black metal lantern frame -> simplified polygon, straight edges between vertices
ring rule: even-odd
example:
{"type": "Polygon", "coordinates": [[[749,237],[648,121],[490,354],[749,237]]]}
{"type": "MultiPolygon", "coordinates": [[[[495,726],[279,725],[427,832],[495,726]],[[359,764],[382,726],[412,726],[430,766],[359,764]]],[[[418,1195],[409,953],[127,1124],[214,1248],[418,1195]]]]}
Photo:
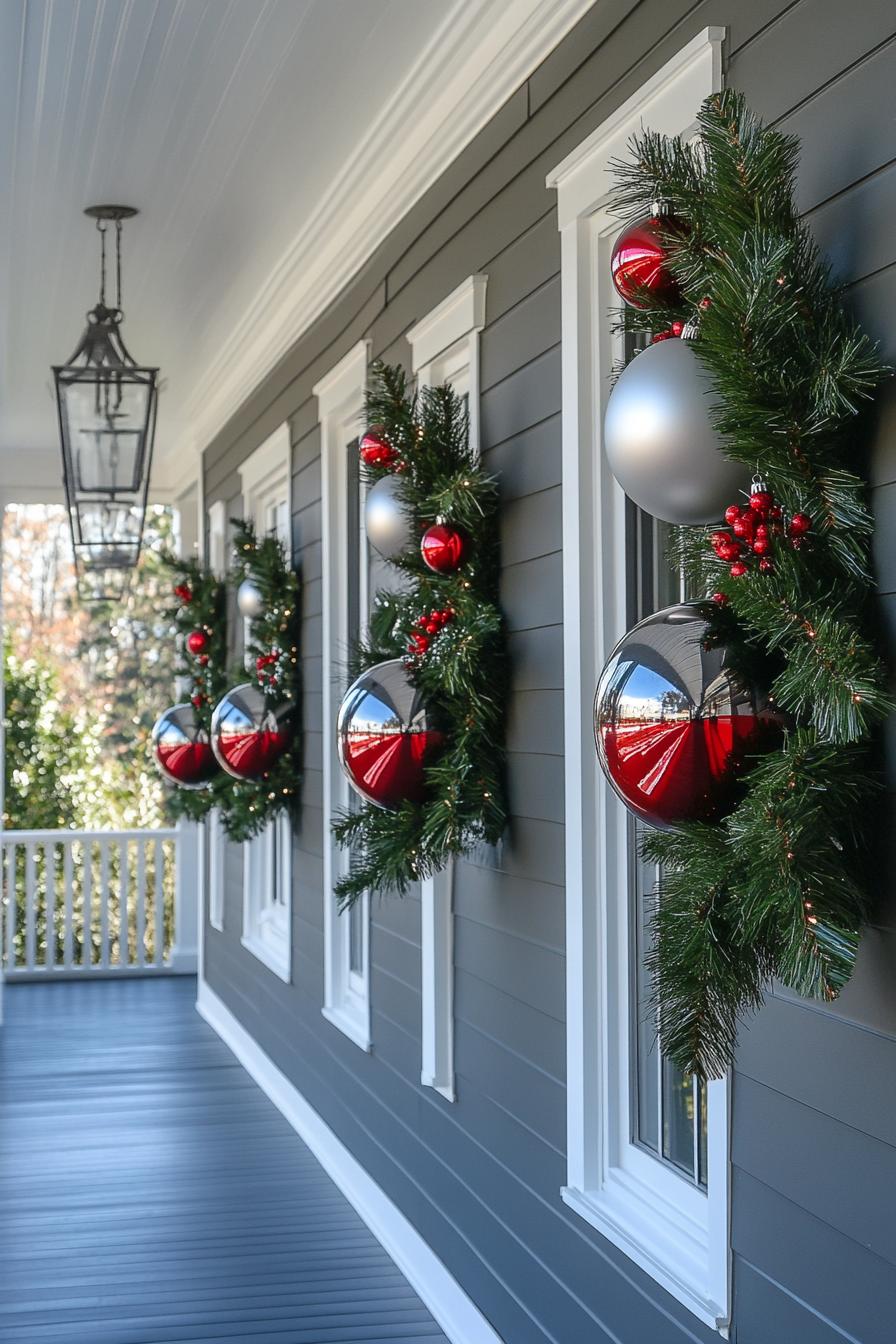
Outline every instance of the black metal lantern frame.
{"type": "Polygon", "coordinates": [[[53,367],[63,459],[63,474],[80,590],[86,595],[90,585],[81,585],[80,576],[93,569],[103,572],[133,568],[140,557],[157,413],[158,369],[138,364],[125,346],[121,333],[121,222],[137,212],[128,206],[96,206],[85,212],[96,220],[101,239],[100,301],[87,315],[87,325],[76,350],[66,364],[53,367]],[[106,231],[114,223],[116,243],[116,302],[113,308],[106,303],[106,231]]]}

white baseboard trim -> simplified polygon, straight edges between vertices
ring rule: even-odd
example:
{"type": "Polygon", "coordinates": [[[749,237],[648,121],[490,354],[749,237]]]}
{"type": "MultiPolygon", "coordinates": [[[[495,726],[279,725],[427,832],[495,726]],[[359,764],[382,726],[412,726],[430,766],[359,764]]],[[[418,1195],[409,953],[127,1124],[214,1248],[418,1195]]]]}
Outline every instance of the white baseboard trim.
{"type": "Polygon", "coordinates": [[[384,1192],[203,979],[199,980],[196,1010],[227,1045],[244,1068],[300,1136],[407,1279],[452,1344],[503,1344],[500,1337],[412,1224],[384,1192]]]}

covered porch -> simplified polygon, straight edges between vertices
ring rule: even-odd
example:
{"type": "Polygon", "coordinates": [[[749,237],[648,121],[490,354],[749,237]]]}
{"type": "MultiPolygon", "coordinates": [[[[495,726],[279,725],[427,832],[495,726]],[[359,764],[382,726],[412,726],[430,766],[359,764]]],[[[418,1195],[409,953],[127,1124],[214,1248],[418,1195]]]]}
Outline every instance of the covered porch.
{"type": "Polygon", "coordinates": [[[437,1342],[445,1337],[400,1271],[295,1132],[195,1010],[196,984],[192,976],[13,984],[7,987],[5,1025],[0,1037],[0,1143],[2,1182],[0,1341],[60,1340],[72,1344],[172,1344],[176,1341],[251,1341],[255,1344],[359,1344],[363,1341],[437,1342]]]}

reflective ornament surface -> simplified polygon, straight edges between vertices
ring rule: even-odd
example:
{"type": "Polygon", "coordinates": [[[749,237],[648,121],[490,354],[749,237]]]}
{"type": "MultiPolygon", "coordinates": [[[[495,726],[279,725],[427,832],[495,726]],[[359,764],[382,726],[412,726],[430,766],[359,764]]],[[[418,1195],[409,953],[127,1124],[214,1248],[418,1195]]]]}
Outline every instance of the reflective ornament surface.
{"type": "Polygon", "coordinates": [[[615,791],[636,816],[658,828],[690,821],[714,821],[727,813],[739,801],[738,781],[755,756],[780,746],[785,718],[769,702],[766,694],[735,667],[728,649],[714,645],[709,633],[710,623],[699,605],[683,604],[668,608],[641,621],[617,644],[602,673],[595,698],[594,723],[598,760],[615,791]]]}
{"type": "Polygon", "coordinates": [[[247,578],[242,581],[237,591],[237,605],[241,615],[248,619],[256,619],[262,615],[264,609],[263,598],[260,588],[251,578],[247,578]]]}
{"type": "Polygon", "coordinates": [[[190,653],[197,657],[201,655],[206,651],[209,642],[208,635],[203,630],[193,630],[187,637],[187,647],[190,653]]]}
{"type": "Polygon", "coordinates": [[[193,704],[182,703],[174,706],[161,715],[154,724],[151,735],[152,753],[157,766],[165,781],[187,789],[201,789],[218,773],[218,765],[213,753],[208,734],[198,721],[193,704]]]}
{"type": "Polygon", "coordinates": [[[404,801],[417,802],[424,796],[425,783],[424,770],[435,758],[445,743],[445,735],[433,718],[419,692],[413,685],[401,660],[391,660],[376,665],[357,678],[344,696],[337,719],[337,745],[340,763],[353,788],[364,799],[388,810],[397,810],[404,801]]]}
{"type": "Polygon", "coordinates": [[[398,460],[398,453],[386,436],[383,430],[378,427],[371,427],[362,437],[359,447],[359,455],[364,464],[373,467],[386,468],[394,465],[398,460]]]}
{"type": "Polygon", "coordinates": [[[665,522],[689,526],[716,522],[739,491],[748,487],[750,472],[724,455],[719,438],[710,421],[713,393],[710,379],[689,342],[677,337],[647,347],[626,366],[609,396],[604,423],[604,445],[609,466],[624,492],[641,508],[665,522]]]}
{"type": "Polygon", "coordinates": [[[261,779],[290,746],[293,736],[294,703],[288,700],[271,707],[267,706],[263,690],[247,682],[228,692],[217,704],[212,715],[211,740],[215,756],[224,770],[236,779],[254,781],[261,779]]]}
{"type": "Polygon", "coordinates": [[[671,303],[676,301],[679,295],[678,283],[666,267],[667,253],[661,234],[662,224],[658,217],[648,217],[627,226],[616,240],[611,257],[611,274],[616,290],[626,303],[638,308],[647,307],[641,291],[648,290],[652,294],[671,303]]]}
{"type": "Polygon", "coordinates": [[[365,504],[365,525],[368,540],[385,560],[394,560],[411,545],[412,525],[402,501],[400,479],[397,475],[380,478],[367,492],[365,504]]]}
{"type": "Polygon", "coordinates": [[[435,523],[424,532],[421,541],[421,556],[428,568],[434,572],[443,574],[455,572],[464,561],[468,550],[468,538],[464,531],[452,525],[444,523],[435,523]]]}

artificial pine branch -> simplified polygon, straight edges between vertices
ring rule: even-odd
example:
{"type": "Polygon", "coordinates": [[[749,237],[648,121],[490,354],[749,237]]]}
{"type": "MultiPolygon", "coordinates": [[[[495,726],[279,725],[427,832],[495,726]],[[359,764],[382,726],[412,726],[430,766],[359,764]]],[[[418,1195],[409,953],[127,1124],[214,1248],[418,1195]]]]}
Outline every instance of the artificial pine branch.
{"type": "MultiPolygon", "coordinates": [[[[389,811],[368,804],[337,819],[332,829],[337,839],[350,853],[349,870],[336,885],[335,895],[344,909],[370,889],[404,892],[415,882],[440,871],[452,856],[468,853],[477,843],[497,843],[506,823],[503,746],[506,669],[503,619],[498,606],[497,489],[470,446],[464,403],[448,385],[411,393],[402,369],[394,366],[376,365],[366,405],[368,423],[379,427],[400,457],[401,498],[412,523],[413,544],[392,563],[403,576],[401,590],[377,593],[367,636],[350,658],[351,676],[386,659],[403,658],[415,684],[446,726],[446,747],[426,771],[425,801],[389,811]],[[440,515],[465,531],[471,540],[469,556],[455,574],[435,574],[423,564],[417,539],[440,515]],[[454,615],[422,655],[409,654],[409,642],[423,613],[450,608],[454,615]]],[[[366,479],[371,484],[394,468],[364,468],[366,479]]]]}
{"type": "Polygon", "coordinates": [[[861,876],[878,781],[868,740],[893,707],[870,621],[872,522],[855,464],[855,419],[885,374],[870,340],[844,311],[825,262],[800,219],[793,194],[799,142],[763,126],[736,92],[727,90],[706,100],[698,118],[699,136],[688,144],[648,132],[633,139],[631,159],[617,164],[613,211],[626,218],[646,215],[655,200],[665,202],[664,239],[682,300],[669,304],[645,289],[639,307],[617,314],[617,324],[632,332],[655,332],[675,321],[699,323],[695,349],[713,381],[712,418],[729,456],[762,475],[788,514],[806,513],[813,523],[803,550],[775,549],[774,572],[734,577],[710,547],[706,528],[676,528],[671,554],[695,595],[724,601],[728,635],[772,660],[774,698],[795,725],[780,750],[759,760],[744,781],[744,799],[718,826],[691,826],[647,836],[644,853],[661,866],[652,958],[662,1047],[677,1065],[706,1077],[718,1076],[731,1061],[739,1018],[758,1007],[773,976],[812,998],[833,999],[850,977],[869,900],[861,876]]]}

